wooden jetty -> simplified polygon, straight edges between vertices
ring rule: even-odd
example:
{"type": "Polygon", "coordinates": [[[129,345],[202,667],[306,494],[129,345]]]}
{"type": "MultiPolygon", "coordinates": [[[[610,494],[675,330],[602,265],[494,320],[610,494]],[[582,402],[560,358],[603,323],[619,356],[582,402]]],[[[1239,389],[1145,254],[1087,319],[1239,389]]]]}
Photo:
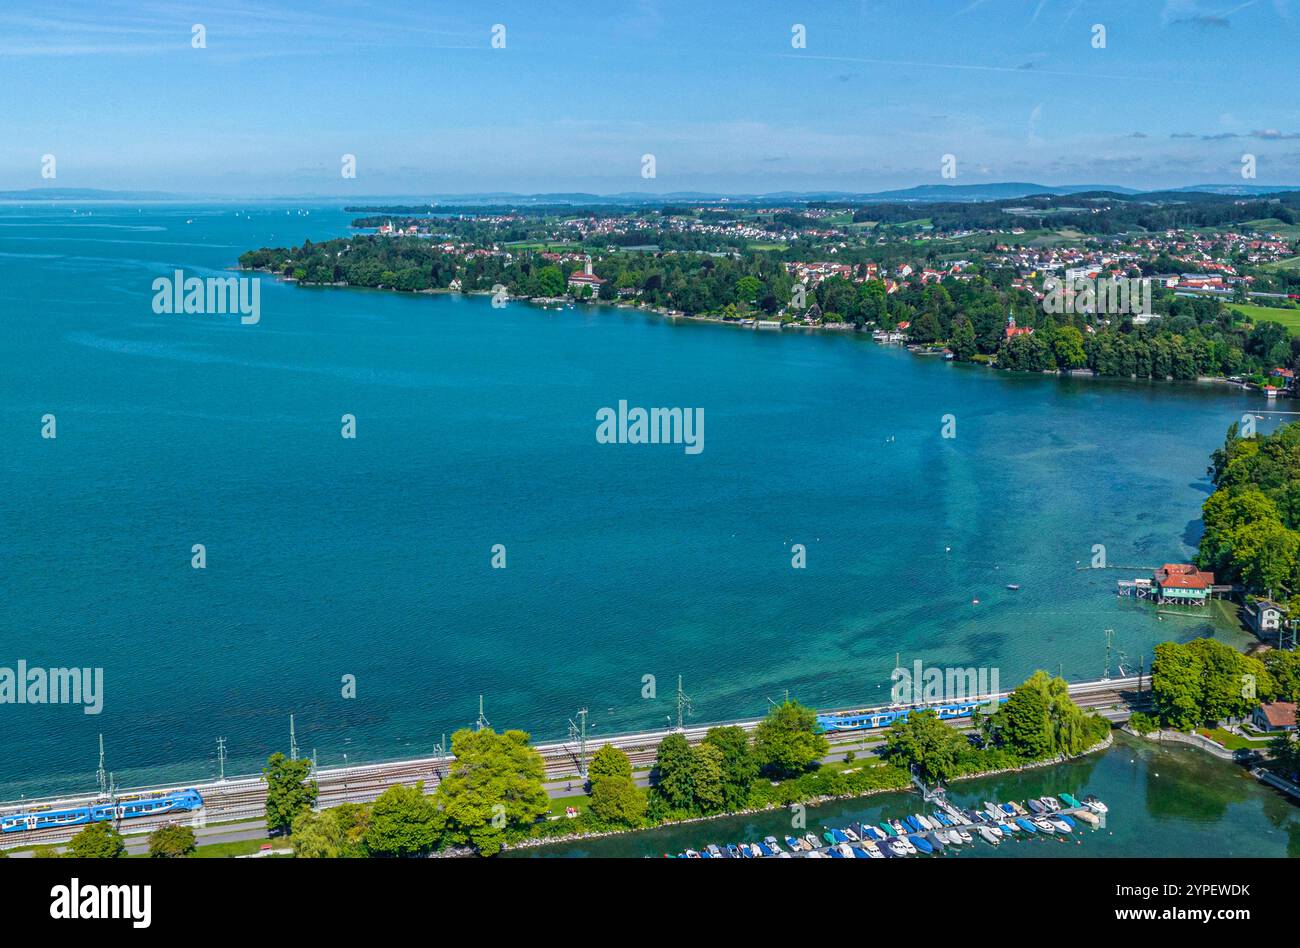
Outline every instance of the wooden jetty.
{"type": "Polygon", "coordinates": [[[1189,606],[1199,611],[1205,610],[1214,598],[1238,594],[1244,591],[1244,587],[1237,584],[1227,584],[1217,583],[1213,573],[1200,570],[1192,564],[1165,564],[1153,572],[1152,579],[1117,580],[1117,596],[1155,602],[1159,605],[1189,606]]]}

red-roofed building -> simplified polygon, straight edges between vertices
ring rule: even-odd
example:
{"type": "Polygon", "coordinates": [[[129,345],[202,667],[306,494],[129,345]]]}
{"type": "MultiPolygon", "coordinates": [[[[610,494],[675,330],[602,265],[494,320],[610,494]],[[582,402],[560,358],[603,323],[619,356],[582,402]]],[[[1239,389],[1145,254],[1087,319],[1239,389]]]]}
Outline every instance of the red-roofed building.
{"type": "Polygon", "coordinates": [[[597,294],[601,285],[607,282],[592,273],[592,261],[588,257],[584,263],[584,269],[580,272],[576,271],[569,276],[567,284],[570,290],[581,292],[582,286],[590,287],[593,296],[597,294]]]}
{"type": "Polygon", "coordinates": [[[1295,703],[1280,701],[1261,704],[1253,716],[1253,722],[1258,729],[1268,732],[1283,732],[1296,730],[1297,724],[1296,711],[1297,707],[1295,703]]]}
{"type": "Polygon", "coordinates": [[[1192,564],[1167,564],[1155,571],[1153,579],[1154,594],[1157,601],[1162,603],[1167,602],[1201,605],[1208,603],[1214,580],[1213,573],[1201,571],[1192,564]]]}
{"type": "Polygon", "coordinates": [[[1013,316],[1009,316],[1005,332],[1005,338],[1010,339],[1020,335],[1032,335],[1034,331],[1032,327],[1017,327],[1013,316]]]}

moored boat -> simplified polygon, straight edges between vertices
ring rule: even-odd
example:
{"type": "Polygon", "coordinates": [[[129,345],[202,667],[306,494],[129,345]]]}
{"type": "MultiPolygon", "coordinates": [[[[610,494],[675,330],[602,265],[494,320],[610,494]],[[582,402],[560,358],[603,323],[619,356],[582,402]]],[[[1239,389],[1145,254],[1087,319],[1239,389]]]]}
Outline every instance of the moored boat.
{"type": "Polygon", "coordinates": [[[918,833],[908,837],[909,840],[920,853],[926,854],[930,854],[934,852],[934,848],[924,835],[918,833]]]}
{"type": "Polygon", "coordinates": [[[1026,817],[1019,817],[1014,821],[1021,829],[1032,834],[1036,834],[1038,831],[1037,827],[1026,817]]]}

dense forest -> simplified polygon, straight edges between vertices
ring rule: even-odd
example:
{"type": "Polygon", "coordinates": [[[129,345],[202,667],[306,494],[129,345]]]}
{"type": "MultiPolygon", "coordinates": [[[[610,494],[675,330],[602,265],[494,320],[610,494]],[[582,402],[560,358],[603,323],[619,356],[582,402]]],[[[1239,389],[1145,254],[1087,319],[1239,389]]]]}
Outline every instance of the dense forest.
{"type": "Polygon", "coordinates": [[[1243,432],[1238,424],[1231,425],[1224,446],[1213,453],[1209,473],[1216,489],[1203,506],[1204,533],[1199,545],[1197,565],[1214,572],[1220,581],[1243,581],[1251,592],[1285,601],[1300,590],[1300,423],[1290,423],[1267,435],[1243,432]]]}

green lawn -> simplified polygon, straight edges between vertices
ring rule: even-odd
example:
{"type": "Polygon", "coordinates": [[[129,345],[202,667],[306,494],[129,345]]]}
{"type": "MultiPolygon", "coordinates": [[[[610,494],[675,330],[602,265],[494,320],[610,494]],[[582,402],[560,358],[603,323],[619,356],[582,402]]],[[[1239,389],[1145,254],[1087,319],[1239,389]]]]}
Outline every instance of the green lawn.
{"type": "Polygon", "coordinates": [[[257,839],[198,846],[194,858],[225,858],[253,854],[258,852],[264,843],[271,842],[275,848],[287,848],[289,844],[287,837],[274,840],[267,838],[257,839]]]}
{"type": "MultiPolygon", "coordinates": [[[[1291,239],[1300,236],[1300,225],[1286,224],[1276,218],[1268,218],[1242,222],[1252,227],[1258,231],[1276,234],[1291,239]]],[[[1213,232],[1213,228],[1208,229],[1213,232]]]]}
{"type": "Polygon", "coordinates": [[[576,796],[552,798],[550,811],[553,816],[564,818],[566,807],[571,806],[578,810],[580,815],[587,812],[590,808],[590,797],[585,794],[575,795],[576,796]]]}
{"type": "Polygon", "coordinates": [[[1300,308],[1285,309],[1249,304],[1232,303],[1228,306],[1254,323],[1269,321],[1280,323],[1288,328],[1293,335],[1300,335],[1300,308]]]}
{"type": "Polygon", "coordinates": [[[1198,733],[1215,741],[1230,750],[1251,749],[1258,750],[1267,748],[1271,740],[1266,738],[1256,739],[1249,739],[1220,728],[1209,729],[1201,728],[1198,733]]]}

